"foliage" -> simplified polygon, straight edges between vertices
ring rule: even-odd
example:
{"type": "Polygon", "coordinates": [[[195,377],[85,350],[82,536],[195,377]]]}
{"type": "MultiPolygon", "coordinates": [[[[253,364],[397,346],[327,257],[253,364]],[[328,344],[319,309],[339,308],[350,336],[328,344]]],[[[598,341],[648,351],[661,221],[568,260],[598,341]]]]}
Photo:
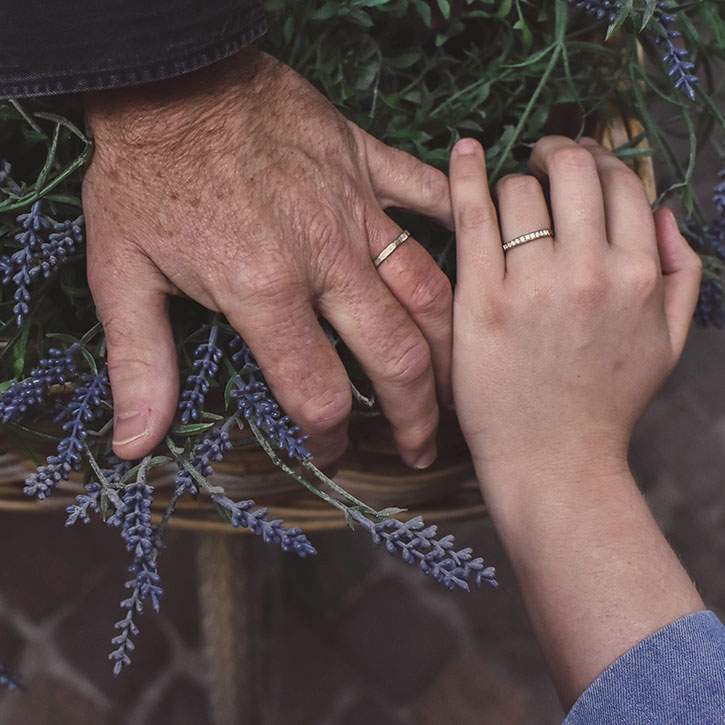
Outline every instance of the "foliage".
{"type": "MultiPolygon", "coordinates": [[[[85,470],[85,490],[68,509],[68,526],[98,516],[119,529],[132,555],[124,618],[118,622],[112,658],[116,672],[128,665],[145,599],[158,609],[162,593],[157,564],[165,529],[179,497],[208,496],[231,526],[241,526],[299,556],[315,554],[304,533],[267,519],[267,512],[250,501],[234,502],[213,480],[213,467],[233,445],[258,444],[282,470],[340,511],[350,525],[367,530],[373,540],[450,588],[495,583],[492,569],[418,518],[403,523],[394,518],[401,510],[375,511],[315,468],[304,445],[305,436],[278,408],[250,351],[224,319],[187,300],[173,302],[172,314],[184,382],[177,425],[168,434],[165,453],[129,464],[109,456],[112,413],[105,368],[105,343],[86,282],[80,172],[93,151],[76,98],[60,97],[0,103],[0,421],[10,431],[56,422],[59,449],[27,482],[26,491],[41,498],[50,494],[79,466],[85,470]],[[146,478],[153,468],[171,463],[178,465],[174,496],[160,525],[151,525],[149,511],[153,488],[146,478]],[[248,438],[233,443],[232,431],[245,430],[248,438]]],[[[451,146],[463,135],[473,135],[485,144],[491,180],[521,169],[535,141],[545,133],[590,134],[617,109],[643,124],[644,133],[615,150],[625,160],[654,155],[663,183],[657,203],[675,202],[682,208],[682,227],[706,264],[698,318],[703,324],[723,322],[723,267],[725,243],[725,172],[714,183],[715,218],[692,185],[696,157],[701,153],[721,154],[725,121],[719,110],[724,81],[712,72],[712,61],[725,58],[725,17],[722,0],[701,0],[676,7],[654,0],[327,0],[267,0],[271,27],[265,46],[310,79],[351,120],[386,143],[404,149],[445,170],[451,146]],[[665,109],[658,124],[649,110],[654,103],[665,109]],[[672,141],[688,147],[683,158],[672,141]]],[[[400,217],[453,277],[450,236],[429,223],[400,217]]]]}

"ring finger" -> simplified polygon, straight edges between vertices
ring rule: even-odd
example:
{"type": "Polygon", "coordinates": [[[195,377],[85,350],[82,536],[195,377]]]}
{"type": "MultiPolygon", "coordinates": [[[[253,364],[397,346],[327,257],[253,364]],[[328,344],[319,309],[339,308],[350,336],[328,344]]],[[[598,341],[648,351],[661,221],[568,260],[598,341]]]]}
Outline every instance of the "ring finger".
{"type": "MultiPolygon", "coordinates": [[[[499,218],[502,236],[505,243],[516,240],[527,234],[552,229],[551,219],[541,185],[535,177],[528,175],[510,175],[500,180],[496,187],[499,210],[499,218]]],[[[532,271],[550,255],[554,249],[554,240],[550,235],[520,243],[506,251],[506,264],[507,274],[517,273],[521,270],[532,271]]]]}
{"type": "Polygon", "coordinates": [[[428,467],[436,455],[435,437],[438,421],[438,414],[430,350],[425,339],[406,311],[382,282],[369,262],[356,269],[354,284],[343,278],[322,293],[317,302],[321,313],[335,328],[372,382],[384,414],[390,423],[402,458],[408,465],[418,468],[428,467]]]}
{"type": "MultiPolygon", "coordinates": [[[[442,405],[451,407],[452,403],[451,373],[452,325],[452,292],[450,281],[425,248],[412,238],[408,239],[380,264],[377,270],[380,278],[410,315],[426,340],[430,348],[438,398],[442,405]]],[[[403,232],[387,215],[381,215],[374,230],[369,233],[371,253],[374,257],[392,240],[403,232]]]]}

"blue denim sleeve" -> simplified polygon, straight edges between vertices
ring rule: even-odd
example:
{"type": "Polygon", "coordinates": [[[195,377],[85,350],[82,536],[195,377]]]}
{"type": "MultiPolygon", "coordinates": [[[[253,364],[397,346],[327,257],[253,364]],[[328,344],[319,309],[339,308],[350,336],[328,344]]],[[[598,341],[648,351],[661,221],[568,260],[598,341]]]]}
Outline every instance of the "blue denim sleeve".
{"type": "Polygon", "coordinates": [[[266,32],[266,22],[262,0],[27,0],[4,2],[0,1],[0,98],[14,98],[101,90],[145,83],[180,75],[203,67],[234,53],[266,32]]]}
{"type": "Polygon", "coordinates": [[[608,667],[580,696],[564,721],[565,725],[725,725],[725,627],[712,611],[695,612],[672,623],[643,640],[608,667]]]}

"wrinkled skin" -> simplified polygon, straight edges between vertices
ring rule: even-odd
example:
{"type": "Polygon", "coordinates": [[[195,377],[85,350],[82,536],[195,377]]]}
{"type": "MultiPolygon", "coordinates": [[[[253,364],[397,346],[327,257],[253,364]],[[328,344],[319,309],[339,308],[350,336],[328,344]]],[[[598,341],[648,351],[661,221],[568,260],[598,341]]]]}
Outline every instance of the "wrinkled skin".
{"type": "Polygon", "coordinates": [[[425,467],[435,459],[438,404],[451,404],[450,370],[452,297],[449,281],[416,240],[409,240],[376,270],[370,261],[402,231],[382,210],[394,205],[427,215],[450,227],[452,220],[446,175],[402,152],[383,145],[346,120],[309,83],[285,65],[256,49],[248,49],[222,62],[183,77],[149,85],[87,95],[86,110],[97,146],[84,180],[83,197],[87,227],[89,284],[105,329],[115,413],[114,450],[122,458],[136,458],[150,452],[171,424],[178,400],[178,370],[167,307],[170,295],[184,294],[212,310],[221,311],[250,346],[282,408],[311,436],[310,447],[319,465],[330,465],[345,451],[351,392],[343,365],[318,323],[318,313],[331,322],[371,378],[403,459],[411,466],[425,467]]]}

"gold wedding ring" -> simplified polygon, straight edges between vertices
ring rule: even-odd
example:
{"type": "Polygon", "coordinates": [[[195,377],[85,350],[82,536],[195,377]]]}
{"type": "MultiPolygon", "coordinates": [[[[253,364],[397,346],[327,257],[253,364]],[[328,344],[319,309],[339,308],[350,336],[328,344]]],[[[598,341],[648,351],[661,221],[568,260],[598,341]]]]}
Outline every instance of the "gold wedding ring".
{"type": "Polygon", "coordinates": [[[372,261],[376,269],[400,246],[411,236],[409,231],[405,230],[382,250],[378,256],[372,261]]]}
{"type": "Polygon", "coordinates": [[[553,237],[553,231],[550,229],[540,229],[517,237],[507,242],[502,245],[504,252],[515,247],[537,239],[548,237],[553,237]]]}

